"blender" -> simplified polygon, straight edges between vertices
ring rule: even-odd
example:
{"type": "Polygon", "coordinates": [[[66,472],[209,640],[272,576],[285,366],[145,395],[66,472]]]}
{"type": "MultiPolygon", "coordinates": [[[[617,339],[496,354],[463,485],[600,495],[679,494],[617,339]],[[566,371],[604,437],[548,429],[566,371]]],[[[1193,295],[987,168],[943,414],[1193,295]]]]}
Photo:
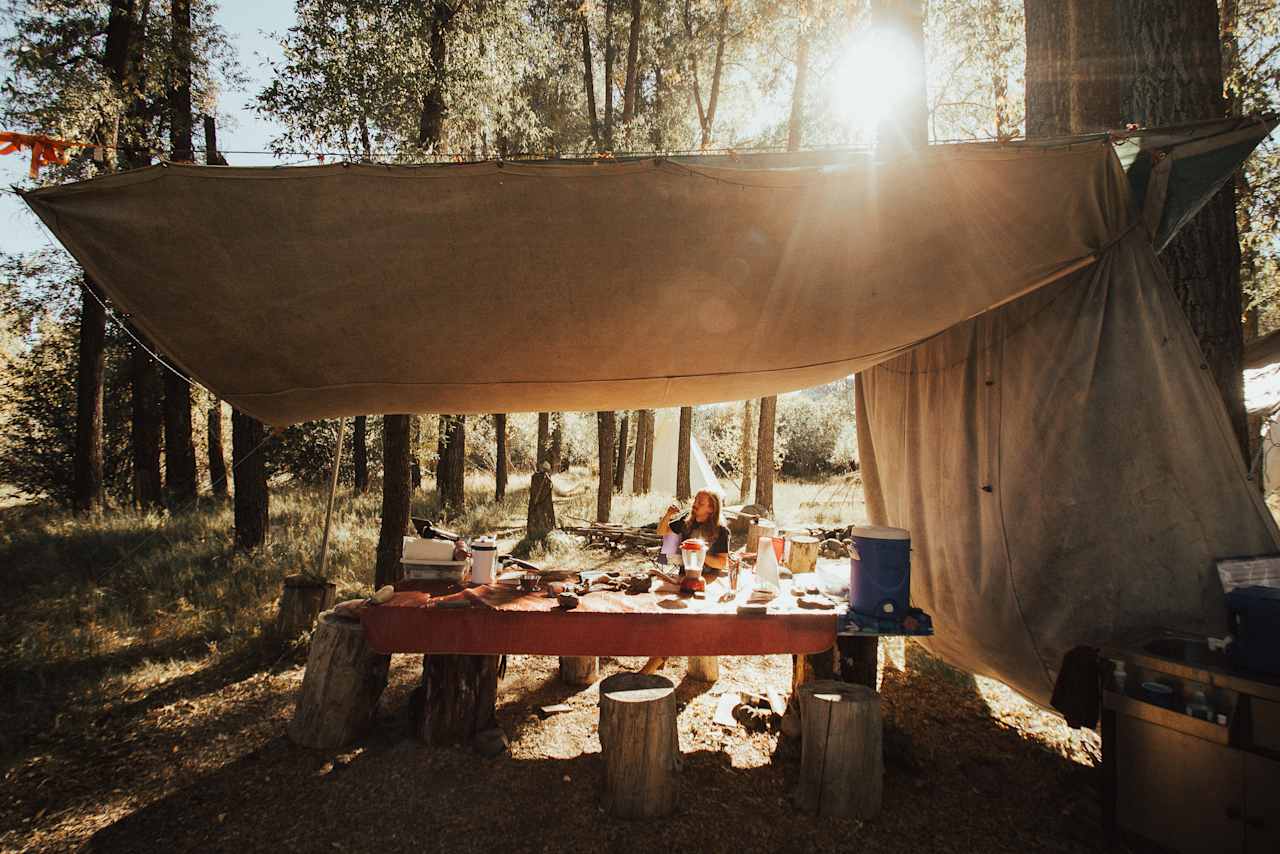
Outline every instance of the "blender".
{"type": "Polygon", "coordinates": [[[680,545],[680,553],[682,558],[684,571],[681,580],[681,591],[685,593],[697,593],[705,591],[705,582],[702,576],[702,572],[707,553],[708,547],[706,542],[697,538],[692,538],[683,541],[680,545]]]}

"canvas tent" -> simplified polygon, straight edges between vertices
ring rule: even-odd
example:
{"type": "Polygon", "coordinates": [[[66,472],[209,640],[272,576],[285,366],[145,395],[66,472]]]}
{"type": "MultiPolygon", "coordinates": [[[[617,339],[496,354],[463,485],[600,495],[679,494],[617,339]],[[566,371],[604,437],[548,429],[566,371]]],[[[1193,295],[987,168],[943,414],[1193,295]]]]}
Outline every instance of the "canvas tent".
{"type": "Polygon", "coordinates": [[[1064,651],[1146,624],[1220,630],[1223,617],[1210,560],[1276,550],[1277,531],[1246,475],[1222,406],[1154,254],[1274,125],[1270,121],[1234,120],[1140,133],[1119,141],[1103,136],[1034,143],[945,145],[889,163],[861,154],[410,166],[343,165],[279,169],[211,168],[168,164],[24,194],[29,204],[99,285],[176,364],[230,403],[271,424],[365,413],[655,408],[775,394],[863,371],[860,446],[873,520],[912,529],[915,600],[936,617],[936,649],[960,666],[998,677],[1044,701],[1064,651]]]}
{"type": "MultiPolygon", "coordinates": [[[[662,409],[655,412],[653,468],[651,491],[660,495],[676,495],[676,478],[678,461],[679,409],[662,409]]],[[[704,488],[720,490],[721,486],[696,437],[692,436],[690,442],[690,487],[693,494],[704,488]]],[[[632,492],[634,478],[634,466],[628,465],[625,472],[623,492],[632,492]]]]}

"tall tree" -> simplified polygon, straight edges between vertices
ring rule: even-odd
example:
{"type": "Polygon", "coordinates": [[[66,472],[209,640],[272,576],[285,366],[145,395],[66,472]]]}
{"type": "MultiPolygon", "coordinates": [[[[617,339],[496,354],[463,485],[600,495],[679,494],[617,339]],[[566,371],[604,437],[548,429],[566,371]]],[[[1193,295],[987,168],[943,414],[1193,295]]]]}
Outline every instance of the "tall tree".
{"type": "Polygon", "coordinates": [[[771,512],[773,508],[774,464],[774,443],[776,427],[776,396],[760,398],[759,407],[756,470],[756,486],[754,503],[771,512]]]}
{"type": "Polygon", "coordinates": [[[248,551],[258,548],[265,542],[269,528],[269,495],[266,470],[266,427],[260,422],[234,408],[232,414],[234,501],[234,540],[237,549],[248,551]]]}
{"type": "Polygon", "coordinates": [[[733,4],[728,0],[720,1],[715,32],[715,54],[710,89],[705,106],[703,102],[699,69],[697,43],[690,0],[684,0],[682,17],[689,46],[689,67],[692,86],[692,95],[696,109],[700,133],[700,148],[706,149],[712,141],[722,77],[730,11],[733,4]]]}
{"type": "Polygon", "coordinates": [[[679,420],[678,445],[676,479],[676,491],[678,500],[685,500],[691,497],[690,471],[692,435],[692,407],[680,407],[679,420]]]}
{"type": "Polygon", "coordinates": [[[893,72],[903,78],[898,88],[898,102],[887,107],[877,129],[876,151],[891,157],[923,149],[928,143],[929,136],[924,47],[923,0],[871,0],[872,25],[882,32],[892,34],[898,63],[893,72]]]}
{"type": "Polygon", "coordinates": [[[645,410],[637,410],[635,434],[636,434],[633,467],[633,484],[632,493],[638,495],[646,493],[644,472],[647,448],[647,440],[645,410]]]}
{"type": "Polygon", "coordinates": [[[601,132],[596,100],[594,74],[594,65],[591,46],[590,27],[587,15],[587,4],[583,4],[578,13],[581,32],[583,76],[584,90],[587,106],[591,137],[593,144],[598,147],[601,140],[601,132]]]}
{"type": "Polygon", "coordinates": [[[223,439],[223,423],[222,403],[217,397],[211,397],[207,418],[206,444],[208,460],[208,469],[211,491],[215,498],[225,500],[228,495],[228,473],[225,460],[225,451],[223,439]]]}
{"type": "Polygon", "coordinates": [[[403,555],[403,539],[409,527],[411,497],[409,455],[410,430],[409,415],[395,414],[383,416],[383,491],[380,532],[376,553],[375,576],[375,588],[394,583],[398,576],[403,555]]]}
{"type": "Polygon", "coordinates": [[[605,4],[604,23],[604,122],[604,136],[606,148],[613,149],[613,73],[616,49],[613,37],[613,9],[615,0],[604,0],[605,4]]]}
{"type": "Polygon", "coordinates": [[[643,411],[644,415],[643,422],[645,434],[645,448],[643,472],[643,494],[652,493],[652,487],[654,464],[654,438],[656,414],[655,410],[649,409],[643,411]]]}
{"type": "Polygon", "coordinates": [[[615,435],[616,424],[614,411],[602,411],[597,413],[598,427],[598,457],[599,469],[596,519],[600,522],[608,522],[610,518],[613,489],[613,478],[615,459],[615,435]]]}
{"type": "Polygon", "coordinates": [[[625,479],[629,434],[629,412],[623,411],[618,431],[616,462],[614,473],[614,491],[621,491],[625,479]]]}
{"type": "Polygon", "coordinates": [[[739,490],[739,501],[743,503],[750,501],[754,481],[755,467],[753,448],[756,428],[754,410],[754,400],[745,400],[742,409],[741,436],[739,450],[739,467],[741,474],[739,490]]]}
{"type": "Polygon", "coordinates": [[[74,459],[73,508],[77,513],[89,513],[101,507],[103,482],[103,398],[105,366],[106,312],[93,290],[95,286],[87,277],[82,280],[82,291],[77,377],[77,403],[74,459]]]}
{"type": "MultiPolygon", "coordinates": [[[[1226,115],[1228,106],[1224,93],[1218,9],[1215,0],[1133,0],[1121,8],[1101,0],[1070,0],[1060,3],[1026,0],[1028,134],[1087,133],[1121,127],[1130,122],[1146,126],[1168,125],[1226,115]]],[[[1162,252],[1161,258],[1173,288],[1197,336],[1206,365],[1216,381],[1243,452],[1247,454],[1248,440],[1243,398],[1240,257],[1233,184],[1226,185],[1162,252]]]]}
{"type": "MultiPolygon", "coordinates": [[[[192,405],[189,380],[175,369],[163,370],[165,455],[165,490],[170,507],[187,506],[196,498],[198,490],[196,457],[192,432],[192,405]]],[[[192,108],[191,29],[191,13],[189,0],[170,0],[170,48],[173,64],[172,76],[168,89],[168,110],[171,158],[175,161],[194,161],[192,108]]]]}
{"type": "Polygon", "coordinates": [[[550,429],[550,412],[538,412],[537,431],[536,468],[541,469],[543,463],[548,460],[550,429]]]}
{"type": "Polygon", "coordinates": [[[354,418],[353,443],[354,490],[357,494],[362,495],[368,492],[369,486],[367,430],[367,416],[361,415],[354,418]]]}
{"type": "Polygon", "coordinates": [[[508,482],[508,474],[509,456],[507,446],[507,415],[503,413],[493,415],[496,442],[495,463],[495,500],[500,501],[504,499],[508,482]]]}
{"type": "Polygon", "coordinates": [[[642,0],[631,0],[631,17],[624,91],[624,102],[621,121],[624,125],[630,123],[636,114],[637,94],[639,83],[639,71],[638,67],[642,20],[642,0]]]}
{"type": "Polygon", "coordinates": [[[547,458],[553,472],[560,471],[563,467],[564,413],[558,412],[552,416],[552,426],[547,458]]]}
{"type": "Polygon", "coordinates": [[[440,440],[440,457],[437,466],[437,490],[442,509],[451,515],[461,514],[465,507],[465,480],[466,432],[464,415],[442,415],[439,420],[440,440]]]}

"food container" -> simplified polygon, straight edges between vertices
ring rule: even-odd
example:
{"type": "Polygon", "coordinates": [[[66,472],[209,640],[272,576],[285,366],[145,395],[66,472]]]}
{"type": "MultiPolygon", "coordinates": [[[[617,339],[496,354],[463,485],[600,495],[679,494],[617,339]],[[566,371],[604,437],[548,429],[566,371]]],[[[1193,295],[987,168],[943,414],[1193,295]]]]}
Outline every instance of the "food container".
{"type": "Polygon", "coordinates": [[[436,562],[453,561],[455,543],[451,540],[410,537],[406,536],[403,543],[403,554],[402,559],[407,562],[436,562]]]}
{"type": "Polygon", "coordinates": [[[697,578],[701,576],[708,548],[706,542],[697,538],[692,538],[680,543],[680,550],[685,576],[691,578],[697,578]]]}
{"type": "Polygon", "coordinates": [[[1147,702],[1160,707],[1172,710],[1175,708],[1174,693],[1173,688],[1168,684],[1157,681],[1144,681],[1141,686],[1143,699],[1147,702]]]}

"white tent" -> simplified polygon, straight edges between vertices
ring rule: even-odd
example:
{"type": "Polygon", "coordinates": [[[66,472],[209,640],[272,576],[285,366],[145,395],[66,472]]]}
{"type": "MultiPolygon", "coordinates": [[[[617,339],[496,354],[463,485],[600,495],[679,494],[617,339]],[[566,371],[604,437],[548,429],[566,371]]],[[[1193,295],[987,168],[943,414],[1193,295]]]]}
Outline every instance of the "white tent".
{"type": "MultiPolygon", "coordinates": [[[[664,495],[676,496],[676,478],[678,454],[679,414],[678,408],[655,410],[653,469],[651,492],[664,495]]],[[[690,476],[690,486],[693,494],[702,488],[720,489],[719,481],[700,447],[696,437],[691,437],[690,476]]],[[[630,462],[626,467],[623,491],[628,494],[633,490],[634,465],[630,462]]]]}

